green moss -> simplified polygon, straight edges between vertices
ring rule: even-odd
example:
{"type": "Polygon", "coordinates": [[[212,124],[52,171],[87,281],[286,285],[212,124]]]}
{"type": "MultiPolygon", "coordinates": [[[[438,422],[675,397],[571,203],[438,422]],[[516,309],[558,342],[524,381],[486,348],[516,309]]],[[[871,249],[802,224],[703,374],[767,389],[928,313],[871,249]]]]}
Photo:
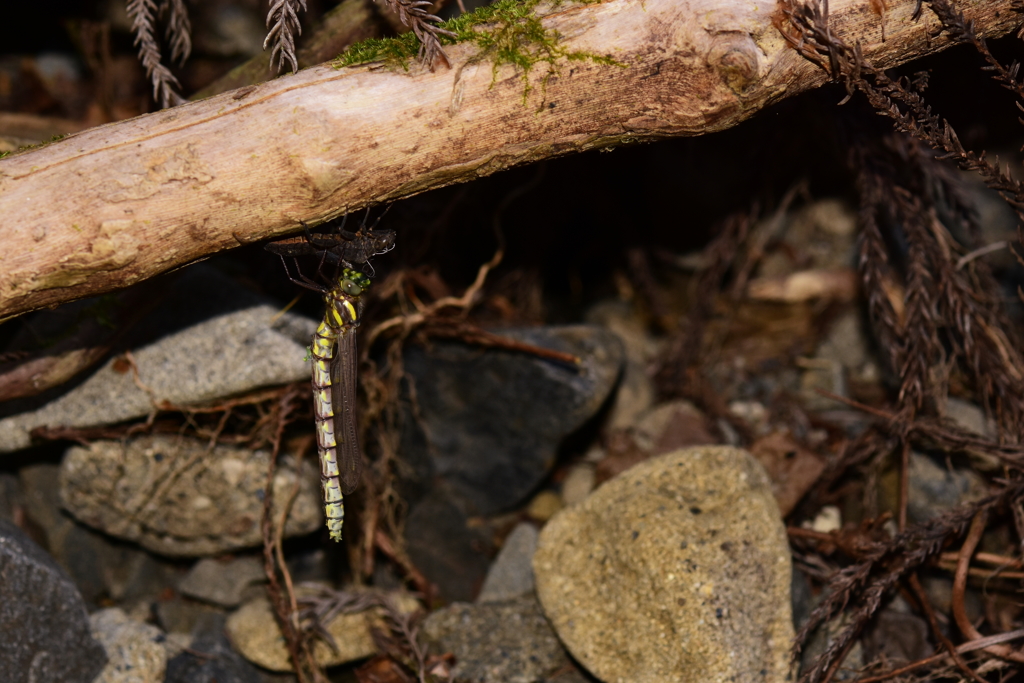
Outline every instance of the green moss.
{"type": "Polygon", "coordinates": [[[12,154],[18,154],[43,147],[63,139],[69,135],[67,134],[55,134],[48,140],[37,143],[19,146],[17,150],[13,152],[8,151],[0,152],[0,159],[12,154]]]}
{"type": "MultiPolygon", "coordinates": [[[[545,27],[535,11],[541,0],[501,0],[440,24],[441,28],[453,33],[455,37],[439,34],[439,40],[443,46],[472,41],[482,51],[473,61],[488,60],[492,62],[495,81],[501,66],[511,64],[520,70],[524,86],[524,104],[531,89],[529,75],[534,66],[540,63],[548,64],[548,70],[542,82],[545,86],[549,78],[557,72],[556,62],[562,58],[572,61],[590,61],[601,64],[625,66],[610,57],[579,51],[569,51],[559,45],[561,35],[556,31],[545,27]]],[[[383,61],[396,68],[408,69],[409,61],[417,56],[420,44],[411,32],[394,38],[367,40],[352,46],[336,60],[335,66],[339,68],[374,61],[383,61]]],[[[573,0],[579,4],[594,4],[604,0],[573,0]]],[[[564,0],[556,0],[548,5],[553,8],[562,4],[564,0]]]]}

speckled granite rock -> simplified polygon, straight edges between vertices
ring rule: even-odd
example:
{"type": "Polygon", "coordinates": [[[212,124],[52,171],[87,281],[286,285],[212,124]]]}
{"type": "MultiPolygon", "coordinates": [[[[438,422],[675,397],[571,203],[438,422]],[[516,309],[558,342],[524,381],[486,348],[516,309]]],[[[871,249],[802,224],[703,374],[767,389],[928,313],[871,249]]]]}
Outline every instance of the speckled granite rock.
{"type": "Polygon", "coordinates": [[[91,683],[104,667],[106,657],[103,647],[92,638],[84,604],[73,583],[50,556],[11,523],[0,520],[0,641],[0,679],[6,683],[91,683]]]}
{"type": "Polygon", "coordinates": [[[770,683],[786,681],[788,648],[793,634],[789,593],[791,569],[786,534],[765,471],[747,452],[729,447],[709,446],[681,450],[648,460],[603,485],[580,504],[558,513],[542,531],[533,566],[540,600],[558,635],[581,664],[606,683],[637,683],[690,682],[770,683]]]}
{"type": "Polygon", "coordinates": [[[554,674],[571,670],[568,656],[545,617],[534,595],[530,594],[508,600],[471,605],[458,602],[431,614],[424,622],[422,632],[434,652],[452,652],[456,661],[452,673],[455,681],[471,681],[475,683],[536,683],[549,680],[560,681],[554,674]]]}
{"type": "MultiPolygon", "coordinates": [[[[204,556],[257,545],[261,542],[260,523],[269,452],[220,446],[208,451],[206,442],[178,437],[155,436],[138,438],[126,444],[107,440],[69,449],[60,469],[59,486],[64,507],[81,521],[114,536],[136,542],[154,552],[172,556],[204,556]]],[[[276,501],[286,500],[297,480],[300,486],[284,530],[286,537],[311,533],[323,523],[316,466],[306,458],[301,474],[296,472],[293,459],[282,457],[274,482],[276,501]]]]}
{"type": "Polygon", "coordinates": [[[107,654],[107,664],[94,683],[163,683],[167,662],[167,649],[164,644],[166,637],[158,627],[130,619],[120,608],[107,608],[90,615],[90,624],[93,637],[102,644],[107,654]]]}

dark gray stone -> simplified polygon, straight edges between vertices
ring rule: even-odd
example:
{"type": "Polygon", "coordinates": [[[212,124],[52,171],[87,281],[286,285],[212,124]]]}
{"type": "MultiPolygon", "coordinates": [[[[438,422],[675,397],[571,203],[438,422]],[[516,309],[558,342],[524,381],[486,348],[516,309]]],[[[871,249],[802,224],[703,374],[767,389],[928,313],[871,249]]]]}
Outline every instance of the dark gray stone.
{"type": "Polygon", "coordinates": [[[422,426],[426,439],[406,438],[414,468],[426,460],[432,475],[446,481],[468,514],[487,515],[516,506],[543,480],[552,465],[560,442],[596,413],[607,398],[620,373],[624,357],[622,343],[614,333],[597,326],[583,325],[500,331],[501,335],[528,344],[571,354],[582,360],[579,368],[520,352],[478,348],[454,342],[434,342],[429,348],[412,347],[405,353],[405,371],[414,381],[417,409],[415,424],[422,426]]]}
{"type": "Polygon", "coordinates": [[[85,606],[75,586],[54,560],[13,524],[0,519],[0,635],[0,667],[5,683],[78,683],[91,683],[107,662],[103,647],[92,638],[85,606]]]}
{"type": "Polygon", "coordinates": [[[174,657],[168,662],[164,683],[263,683],[264,677],[260,671],[232,649],[224,631],[225,619],[224,615],[211,613],[201,618],[193,631],[193,638],[189,650],[174,657]]]}
{"type": "Polygon", "coordinates": [[[175,586],[180,572],[177,566],[157,558],[131,544],[120,541],[76,523],[61,510],[58,485],[59,467],[48,464],[39,464],[22,468],[20,475],[26,514],[39,528],[39,536],[46,544],[45,548],[74,581],[88,608],[92,610],[108,599],[116,600],[124,609],[141,602],[149,603],[165,588],[175,586]]]}
{"type": "Polygon", "coordinates": [[[535,596],[531,594],[510,600],[472,605],[456,603],[431,614],[424,622],[422,632],[435,652],[452,652],[457,662],[452,671],[454,680],[478,683],[538,683],[549,680],[553,683],[563,679],[555,674],[570,667],[569,658],[543,613],[535,596]]]}
{"type": "Polygon", "coordinates": [[[446,602],[473,600],[479,590],[489,566],[491,545],[487,534],[481,529],[469,529],[466,517],[443,490],[436,490],[411,508],[405,527],[407,550],[413,563],[439,590],[441,598],[446,602]]]}

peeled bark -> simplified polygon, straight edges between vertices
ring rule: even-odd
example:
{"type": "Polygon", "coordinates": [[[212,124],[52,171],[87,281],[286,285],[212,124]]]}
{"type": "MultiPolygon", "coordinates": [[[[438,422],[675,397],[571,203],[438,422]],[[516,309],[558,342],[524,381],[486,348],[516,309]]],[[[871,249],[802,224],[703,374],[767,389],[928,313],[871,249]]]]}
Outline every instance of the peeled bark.
{"type": "MultiPolygon", "coordinates": [[[[446,48],[453,68],[393,70],[377,64],[338,70],[326,65],[167,110],[86,131],[34,151],[0,161],[0,318],[123,287],[227,248],[292,232],[301,220],[316,221],[546,158],[652,138],[700,134],[725,129],[748,118],[768,104],[823,84],[827,74],[794,53],[772,23],[784,20],[778,5],[750,0],[608,0],[600,4],[562,5],[548,12],[543,24],[559,32],[559,49],[612,57],[618,65],[560,59],[551,75],[542,61],[528,75],[528,94],[521,71],[508,64],[494,68],[490,57],[468,42],[446,48]]],[[[948,46],[927,6],[919,20],[911,20],[916,0],[832,0],[832,29],[848,43],[861,42],[866,59],[887,68],[948,46]]],[[[1014,30],[1021,21],[1008,0],[959,3],[981,36],[992,37],[1014,30]]]]}

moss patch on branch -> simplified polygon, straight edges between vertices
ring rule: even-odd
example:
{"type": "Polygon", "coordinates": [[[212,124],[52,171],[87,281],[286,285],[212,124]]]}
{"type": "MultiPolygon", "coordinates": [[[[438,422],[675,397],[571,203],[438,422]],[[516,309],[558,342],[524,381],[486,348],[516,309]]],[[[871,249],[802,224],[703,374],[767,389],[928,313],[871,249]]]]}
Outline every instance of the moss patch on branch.
{"type": "MultiPolygon", "coordinates": [[[[546,63],[549,67],[542,83],[557,71],[556,61],[562,58],[572,61],[589,61],[601,64],[625,66],[611,57],[582,51],[570,51],[559,45],[561,36],[556,30],[545,28],[536,10],[543,0],[501,0],[442,23],[440,27],[454,33],[455,38],[440,33],[438,37],[443,46],[472,41],[482,52],[473,61],[486,59],[492,62],[495,81],[501,65],[512,64],[521,71],[524,84],[524,103],[531,89],[529,74],[537,63],[546,63]]],[[[419,51],[419,43],[412,31],[393,38],[371,39],[353,45],[335,60],[335,66],[339,68],[370,62],[383,61],[394,67],[408,68],[409,61],[415,58],[419,51]]],[[[596,4],[604,0],[571,0],[578,4],[596,4]]],[[[557,0],[545,4],[553,9],[563,4],[564,0],[557,0]]]]}

